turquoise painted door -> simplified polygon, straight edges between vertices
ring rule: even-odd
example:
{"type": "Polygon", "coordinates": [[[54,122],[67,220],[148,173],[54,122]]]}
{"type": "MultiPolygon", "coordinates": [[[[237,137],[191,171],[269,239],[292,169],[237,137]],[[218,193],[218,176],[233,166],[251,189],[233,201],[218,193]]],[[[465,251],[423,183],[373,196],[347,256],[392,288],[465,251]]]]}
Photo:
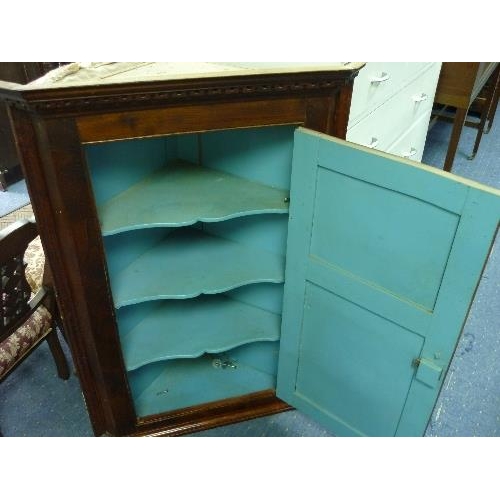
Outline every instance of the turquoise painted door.
{"type": "Polygon", "coordinates": [[[438,170],[303,129],[298,129],[295,136],[284,304],[277,389],[280,398],[316,419],[336,435],[414,436],[423,435],[454,350],[499,223],[500,215],[500,192],[438,170]]]}

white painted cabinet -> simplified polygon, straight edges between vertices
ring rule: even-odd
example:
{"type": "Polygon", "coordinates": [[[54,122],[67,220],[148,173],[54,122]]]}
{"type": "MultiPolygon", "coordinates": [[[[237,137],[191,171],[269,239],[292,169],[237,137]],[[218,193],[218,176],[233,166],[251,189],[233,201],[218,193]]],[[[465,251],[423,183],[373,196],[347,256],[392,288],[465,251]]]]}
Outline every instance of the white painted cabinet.
{"type": "Polygon", "coordinates": [[[431,112],[440,71],[441,63],[425,63],[421,62],[401,63],[388,63],[368,62],[355,80],[347,133],[348,141],[418,161],[422,158],[431,112]]]}

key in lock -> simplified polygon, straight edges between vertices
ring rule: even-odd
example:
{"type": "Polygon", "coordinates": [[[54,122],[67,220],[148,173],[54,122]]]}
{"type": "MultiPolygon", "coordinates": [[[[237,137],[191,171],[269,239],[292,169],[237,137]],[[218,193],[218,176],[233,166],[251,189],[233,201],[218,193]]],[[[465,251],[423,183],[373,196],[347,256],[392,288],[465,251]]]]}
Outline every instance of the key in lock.
{"type": "Polygon", "coordinates": [[[236,369],[237,367],[236,363],[228,358],[214,358],[212,361],[212,366],[217,369],[225,369],[229,368],[236,369]]]}

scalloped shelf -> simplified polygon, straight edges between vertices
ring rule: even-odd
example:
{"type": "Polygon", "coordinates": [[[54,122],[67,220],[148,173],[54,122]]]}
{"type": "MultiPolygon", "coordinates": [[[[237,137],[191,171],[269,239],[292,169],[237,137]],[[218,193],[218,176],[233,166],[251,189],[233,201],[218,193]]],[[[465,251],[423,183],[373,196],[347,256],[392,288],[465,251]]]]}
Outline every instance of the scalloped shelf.
{"type": "MultiPolygon", "coordinates": [[[[284,283],[284,256],[265,251],[190,228],[175,229],[165,238],[141,255],[121,272],[110,277],[112,293],[116,308],[151,300],[166,299],[184,299],[193,298],[202,294],[218,294],[245,285],[256,283],[284,283]]],[[[107,259],[114,259],[111,251],[107,259]]]]}
{"type": "Polygon", "coordinates": [[[134,370],[152,362],[183,358],[196,358],[206,353],[219,353],[249,343],[259,341],[279,341],[281,316],[220,295],[218,296],[205,296],[186,301],[166,300],[151,312],[137,325],[128,332],[120,332],[123,353],[127,370],[134,370]]]}
{"type": "Polygon", "coordinates": [[[128,375],[137,415],[141,416],[152,415],[164,412],[274,388],[276,384],[275,368],[277,364],[278,345],[273,349],[272,343],[256,344],[243,346],[227,353],[228,358],[236,363],[237,368],[215,368],[213,362],[217,355],[205,355],[195,359],[180,359],[151,364],[129,373],[128,375]],[[251,358],[256,357],[260,358],[254,363],[251,358]]]}
{"type": "Polygon", "coordinates": [[[157,171],[132,187],[116,196],[98,209],[103,236],[111,235],[130,230],[154,227],[176,227],[192,225],[197,222],[218,222],[242,216],[269,213],[288,213],[288,192],[234,176],[224,172],[179,161],[169,167],[157,171]]]}

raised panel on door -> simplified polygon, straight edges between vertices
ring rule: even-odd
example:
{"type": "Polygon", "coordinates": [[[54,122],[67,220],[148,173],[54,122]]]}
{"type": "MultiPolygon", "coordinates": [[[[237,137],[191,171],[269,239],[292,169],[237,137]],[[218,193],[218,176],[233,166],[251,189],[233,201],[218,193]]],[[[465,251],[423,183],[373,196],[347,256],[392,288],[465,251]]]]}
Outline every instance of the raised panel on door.
{"type": "Polygon", "coordinates": [[[423,434],[464,322],[500,219],[500,192],[423,165],[299,128],[296,133],[292,177],[289,233],[277,393],[283,400],[316,418],[336,435],[359,435],[382,436],[423,434]]]}

